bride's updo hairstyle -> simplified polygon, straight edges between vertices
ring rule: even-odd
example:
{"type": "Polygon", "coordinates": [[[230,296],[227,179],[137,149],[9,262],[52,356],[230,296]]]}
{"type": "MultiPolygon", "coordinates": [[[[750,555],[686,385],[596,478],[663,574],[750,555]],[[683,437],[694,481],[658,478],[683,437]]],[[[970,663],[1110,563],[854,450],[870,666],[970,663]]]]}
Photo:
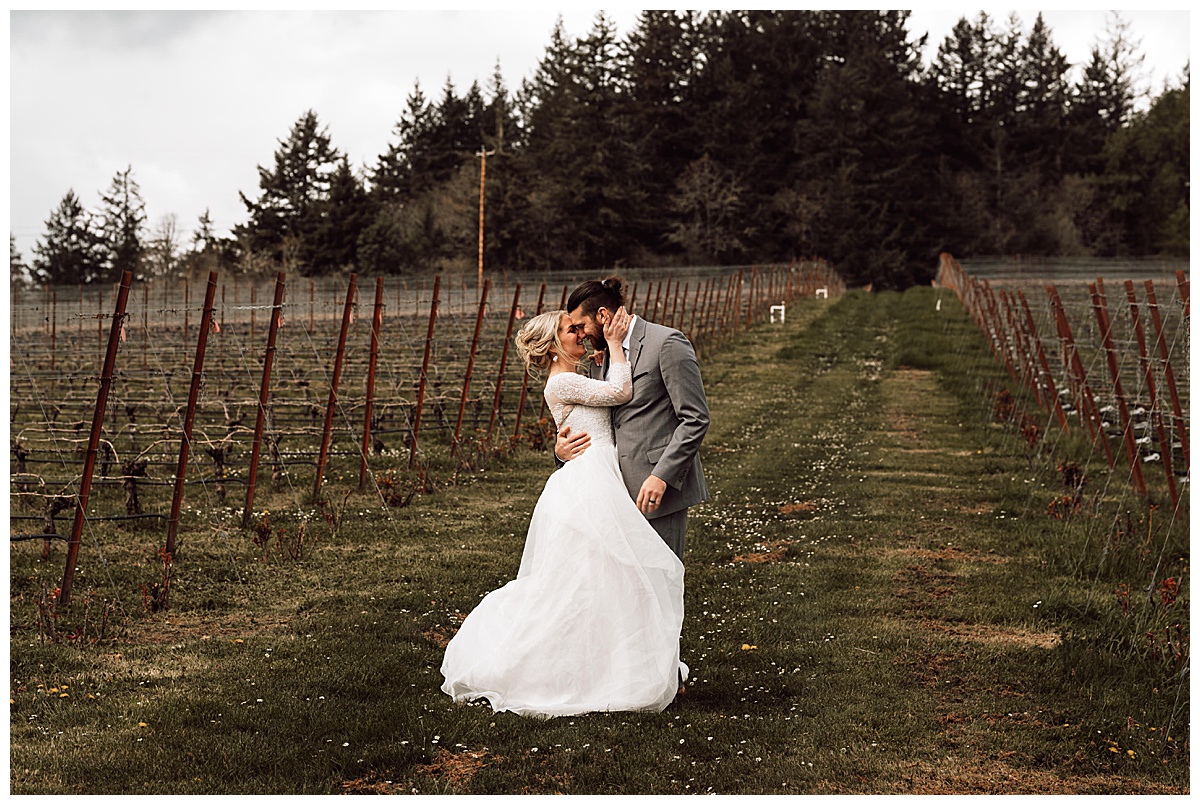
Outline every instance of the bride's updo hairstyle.
{"type": "Polygon", "coordinates": [[[580,308],[583,315],[594,317],[597,311],[602,307],[614,313],[625,304],[625,283],[619,278],[614,276],[603,280],[591,280],[583,283],[575,289],[569,298],[566,308],[569,312],[580,308]]]}
{"type": "Polygon", "coordinates": [[[554,310],[539,314],[528,321],[514,338],[516,348],[525,365],[526,371],[531,377],[538,377],[550,367],[552,359],[551,350],[566,360],[563,347],[558,335],[559,328],[564,311],[554,310]]]}

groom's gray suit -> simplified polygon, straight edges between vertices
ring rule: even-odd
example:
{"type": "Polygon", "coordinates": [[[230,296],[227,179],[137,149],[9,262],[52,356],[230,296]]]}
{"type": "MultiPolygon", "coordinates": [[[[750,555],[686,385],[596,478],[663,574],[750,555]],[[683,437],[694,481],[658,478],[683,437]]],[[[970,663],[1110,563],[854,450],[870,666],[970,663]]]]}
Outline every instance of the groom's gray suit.
{"type": "MultiPolygon", "coordinates": [[[[680,331],[637,317],[631,328],[628,355],[632,373],[633,396],[629,403],[613,408],[612,417],[622,477],[632,498],[636,500],[643,481],[652,474],[664,481],[667,487],[660,506],[647,518],[679,558],[683,558],[687,508],[708,498],[708,492],[698,453],[709,424],[709,413],[695,351],[687,339],[680,331]]],[[[607,354],[602,367],[592,366],[593,375],[601,378],[608,370],[607,354]]]]}

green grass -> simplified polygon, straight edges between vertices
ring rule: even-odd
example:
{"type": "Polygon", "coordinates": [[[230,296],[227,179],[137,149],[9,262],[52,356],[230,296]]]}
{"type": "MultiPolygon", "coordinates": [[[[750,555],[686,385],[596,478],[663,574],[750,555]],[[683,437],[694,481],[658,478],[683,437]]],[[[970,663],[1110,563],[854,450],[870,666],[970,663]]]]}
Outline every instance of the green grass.
{"type": "MultiPolygon", "coordinates": [[[[694,675],[686,695],[661,714],[596,714],[538,722],[476,706],[454,706],[440,690],[441,644],[481,596],[515,576],[529,514],[552,465],[547,454],[520,450],[403,508],[384,511],[370,496],[351,495],[339,531],[287,487],[262,500],[272,523],[294,531],[307,515],[304,559],[268,560],[227,514],[198,504],[183,539],[169,611],[142,612],[140,587],[160,578],[157,534],[100,527],[82,551],[75,601],[60,628],[78,627],[91,600],[84,640],[55,643],[39,639],[37,597],[58,583],[63,549],[43,563],[39,545],[18,544],[11,553],[11,786],[14,793],[782,793],[1178,793],[1189,790],[1189,705],[1185,681],[1144,645],[1143,626],[1174,618],[1187,630],[1187,517],[1157,517],[1148,556],[1130,546],[1146,534],[1113,540],[1113,523],[1146,514],[1075,433],[1033,449],[991,415],[991,393],[1010,384],[959,306],[935,290],[856,294],[795,305],[785,326],[760,325],[702,366],[714,420],[702,452],[713,500],[693,510],[689,525],[683,654],[694,675]],[[1089,477],[1087,506],[1065,521],[1044,513],[1061,486],[1054,464],[1064,456],[1083,462],[1089,477]],[[1185,580],[1176,604],[1135,596],[1127,616],[1113,590],[1168,578],[1185,580]],[[89,643],[104,603],[114,607],[105,640],[89,643]]],[[[340,507],[345,482],[331,472],[327,498],[340,507]]],[[[434,477],[449,476],[444,457],[434,456],[434,477]]]]}

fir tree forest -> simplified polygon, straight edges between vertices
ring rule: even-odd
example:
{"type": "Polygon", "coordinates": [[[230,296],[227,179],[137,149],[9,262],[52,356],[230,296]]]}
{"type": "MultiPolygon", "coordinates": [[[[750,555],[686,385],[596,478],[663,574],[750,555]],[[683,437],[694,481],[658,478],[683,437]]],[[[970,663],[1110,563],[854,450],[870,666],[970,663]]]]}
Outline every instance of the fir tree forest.
{"type": "MultiPolygon", "coordinates": [[[[280,137],[272,164],[258,166],[259,187],[238,189],[246,215],[227,238],[215,235],[205,214],[185,244],[171,221],[148,233],[133,165],[117,174],[96,213],[85,210],[72,190],[50,214],[27,273],[43,283],[108,282],[132,266],[144,277],[217,268],[257,274],[283,269],[311,276],[350,271],[381,275],[471,269],[476,261],[481,155],[486,155],[486,263],[495,270],[541,271],[740,264],[815,256],[828,260],[852,286],[899,289],[931,281],[939,255],[1187,256],[1189,247],[1189,69],[1142,98],[1135,80],[1140,58],[1130,30],[1118,17],[1083,65],[1069,64],[1040,15],[1033,21],[979,14],[961,19],[925,65],[905,11],[645,11],[624,39],[602,13],[582,37],[569,37],[559,22],[532,77],[510,89],[499,67],[483,84],[411,87],[384,152],[368,164],[353,165],[312,109],[280,137]]],[[[14,274],[25,264],[9,237],[14,274]]]]}

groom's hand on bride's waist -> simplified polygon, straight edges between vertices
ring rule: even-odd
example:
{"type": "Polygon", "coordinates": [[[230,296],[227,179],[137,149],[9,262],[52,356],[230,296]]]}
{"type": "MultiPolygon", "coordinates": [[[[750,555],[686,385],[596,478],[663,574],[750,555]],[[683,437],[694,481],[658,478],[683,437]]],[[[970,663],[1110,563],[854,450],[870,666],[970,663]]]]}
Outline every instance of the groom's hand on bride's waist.
{"type": "Polygon", "coordinates": [[[563,462],[576,458],[586,450],[590,444],[590,437],[585,431],[572,436],[570,426],[566,426],[558,433],[555,444],[554,454],[563,462]]]}

